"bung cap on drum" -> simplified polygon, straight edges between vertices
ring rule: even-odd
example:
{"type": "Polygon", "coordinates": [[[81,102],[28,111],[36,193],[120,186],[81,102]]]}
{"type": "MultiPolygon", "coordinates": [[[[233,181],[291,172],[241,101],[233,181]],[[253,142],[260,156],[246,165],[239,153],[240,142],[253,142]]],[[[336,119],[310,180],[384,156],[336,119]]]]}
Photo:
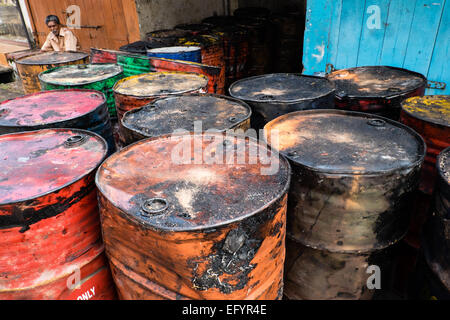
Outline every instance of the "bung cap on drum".
{"type": "Polygon", "coordinates": [[[0,127],[29,127],[44,126],[50,124],[54,124],[72,119],[78,118],[96,110],[104,105],[107,101],[103,93],[92,90],[71,89],[65,90],[44,91],[10,100],[0,103],[0,127]]]}
{"type": "Polygon", "coordinates": [[[157,73],[148,73],[123,79],[116,84],[114,88],[114,92],[125,95],[128,95],[140,97],[147,97],[165,95],[172,95],[195,91],[205,88],[208,83],[208,78],[203,75],[193,73],[173,72],[159,72],[157,73]]]}
{"type": "Polygon", "coordinates": [[[226,225],[253,216],[279,199],[288,191],[290,180],[290,165],[285,159],[254,139],[242,136],[226,135],[219,133],[185,134],[166,136],[155,139],[143,140],[116,153],[105,161],[97,172],[96,183],[102,195],[128,218],[151,228],[167,231],[185,231],[202,230],[226,225]],[[241,161],[220,162],[214,159],[225,159],[234,153],[247,160],[241,161]],[[258,146],[261,154],[268,155],[263,163],[257,152],[258,146]],[[264,172],[272,166],[275,171],[264,172]],[[189,150],[191,145],[197,146],[189,150]]]}
{"type": "Polygon", "coordinates": [[[81,179],[95,170],[105,158],[107,153],[107,146],[105,140],[96,134],[84,130],[66,129],[48,129],[44,130],[12,134],[0,136],[0,205],[9,204],[37,198],[61,189],[81,179]]]}
{"type": "Polygon", "coordinates": [[[295,103],[304,100],[309,100],[319,98],[327,95],[334,91],[333,84],[325,78],[285,73],[271,74],[252,77],[240,80],[231,85],[229,92],[232,97],[252,102],[283,103],[295,103]]]}
{"type": "Polygon", "coordinates": [[[317,110],[315,111],[300,111],[284,115],[268,123],[264,129],[264,136],[269,145],[274,144],[274,148],[294,162],[313,170],[327,173],[346,174],[380,174],[396,170],[416,167],[418,163],[423,162],[426,148],[423,139],[413,130],[399,123],[385,118],[363,113],[334,110],[317,110]],[[275,141],[274,133],[277,133],[278,147],[275,141]]]}

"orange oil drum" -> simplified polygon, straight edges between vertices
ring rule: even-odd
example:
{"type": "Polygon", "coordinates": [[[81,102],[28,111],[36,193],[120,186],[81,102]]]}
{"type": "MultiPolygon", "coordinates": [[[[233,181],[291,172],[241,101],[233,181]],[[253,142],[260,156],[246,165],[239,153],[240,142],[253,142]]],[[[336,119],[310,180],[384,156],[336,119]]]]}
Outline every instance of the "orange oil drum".
{"type": "Polygon", "coordinates": [[[46,129],[38,131],[1,135],[0,140],[0,240],[0,300],[67,300],[110,299],[116,298],[116,293],[104,252],[104,246],[102,241],[96,189],[94,181],[95,171],[107,155],[107,146],[104,139],[92,132],[75,129],[46,129]]]}
{"type": "Polygon", "coordinates": [[[177,72],[157,72],[128,77],[117,82],[113,89],[118,117],[120,122],[125,112],[137,108],[141,107],[159,98],[174,95],[189,93],[207,93],[208,78],[203,75],[191,73],[177,72]]]}
{"type": "Polygon", "coordinates": [[[96,182],[100,191],[99,196],[103,235],[114,279],[121,299],[209,299],[264,300],[281,299],[283,291],[283,272],[284,268],[287,195],[290,183],[290,166],[286,160],[253,138],[219,133],[187,133],[144,140],[130,146],[115,154],[102,164],[96,176],[96,182]]]}
{"type": "Polygon", "coordinates": [[[40,73],[53,68],[66,65],[81,64],[85,64],[89,62],[89,54],[81,52],[48,52],[25,57],[16,61],[17,70],[22,81],[24,90],[26,94],[35,93],[41,91],[41,85],[38,77],[40,73]]]}

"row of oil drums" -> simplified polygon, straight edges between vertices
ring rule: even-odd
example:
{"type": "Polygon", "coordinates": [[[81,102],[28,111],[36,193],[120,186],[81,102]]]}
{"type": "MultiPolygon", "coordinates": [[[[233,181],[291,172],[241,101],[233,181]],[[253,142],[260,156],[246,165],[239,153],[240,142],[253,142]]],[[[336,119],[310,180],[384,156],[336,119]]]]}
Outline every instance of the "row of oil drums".
{"type": "MultiPolygon", "coordinates": [[[[439,177],[433,218],[428,226],[433,237],[427,239],[428,262],[448,289],[448,164],[449,128],[449,98],[442,96],[423,96],[427,80],[422,75],[393,67],[361,67],[334,72],[326,78],[291,74],[269,74],[246,78],[231,84],[229,91],[231,97],[203,93],[208,79],[202,76],[185,73],[150,73],[122,79],[113,84],[112,93],[120,125],[119,139],[112,144],[107,94],[87,88],[45,91],[0,103],[0,299],[114,299],[117,291],[119,299],[282,299],[362,299],[372,297],[378,285],[378,276],[384,279],[392,248],[407,234],[415,189],[433,174],[439,177]],[[108,140],[96,133],[99,126],[108,140]]],[[[61,85],[82,83],[84,78],[97,77],[93,64],[59,68],[61,85]]],[[[42,85],[55,81],[44,72],[39,75],[42,85]]]]}
{"type": "Polygon", "coordinates": [[[253,7],[238,8],[232,16],[215,16],[209,17],[198,23],[179,25],[172,29],[157,30],[150,32],[146,35],[146,41],[140,41],[123,46],[121,50],[155,57],[180,60],[184,60],[221,67],[226,89],[234,82],[244,77],[264,74],[272,72],[302,72],[301,55],[303,39],[303,28],[302,24],[304,13],[296,12],[273,14],[267,8],[253,7]]]}

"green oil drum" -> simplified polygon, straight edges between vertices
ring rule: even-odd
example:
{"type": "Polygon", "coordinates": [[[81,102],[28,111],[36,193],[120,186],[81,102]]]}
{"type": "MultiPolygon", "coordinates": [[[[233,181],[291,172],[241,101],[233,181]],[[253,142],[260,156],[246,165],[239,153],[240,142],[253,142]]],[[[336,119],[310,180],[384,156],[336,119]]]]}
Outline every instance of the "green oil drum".
{"type": "Polygon", "coordinates": [[[133,76],[156,71],[152,65],[149,57],[141,55],[134,55],[125,53],[123,54],[117,54],[117,64],[122,67],[125,75],[127,77],[133,76]]]}
{"type": "Polygon", "coordinates": [[[117,82],[125,77],[122,66],[114,64],[83,64],[81,65],[65,66],[51,69],[43,72],[38,76],[41,83],[42,90],[76,89],[90,89],[102,92],[106,95],[109,113],[112,118],[117,118],[114,97],[112,89],[117,82]]]}

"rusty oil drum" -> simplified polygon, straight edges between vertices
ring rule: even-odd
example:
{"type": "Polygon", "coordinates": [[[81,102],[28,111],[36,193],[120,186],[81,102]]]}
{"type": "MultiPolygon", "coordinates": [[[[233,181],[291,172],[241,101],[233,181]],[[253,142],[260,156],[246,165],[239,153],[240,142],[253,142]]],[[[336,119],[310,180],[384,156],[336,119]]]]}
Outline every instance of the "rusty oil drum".
{"type": "Polygon", "coordinates": [[[108,109],[111,117],[116,118],[116,111],[114,97],[112,89],[117,82],[124,78],[123,68],[121,66],[114,64],[82,64],[78,65],[64,66],[45,71],[38,75],[43,90],[74,89],[90,89],[100,91],[106,96],[108,109]]]}
{"type": "Polygon", "coordinates": [[[401,106],[401,102],[410,97],[419,96],[424,96],[427,83],[427,79],[421,74],[404,69],[394,67],[382,66],[368,66],[340,70],[333,72],[326,77],[335,83],[336,87],[336,108],[344,110],[355,111],[369,113],[386,117],[398,121],[400,116],[401,106]]]}
{"type": "Polygon", "coordinates": [[[94,132],[103,137],[108,142],[108,154],[112,154],[115,150],[115,144],[112,132],[112,128],[105,97],[103,93],[94,90],[78,89],[45,91],[19,97],[15,99],[5,101],[0,103],[0,134],[39,130],[49,128],[73,128],[82,129],[94,132]]]}
{"type": "Polygon", "coordinates": [[[434,198],[434,207],[433,214],[425,226],[424,237],[424,251],[427,264],[440,281],[447,291],[447,296],[450,296],[450,147],[442,151],[437,160],[438,177],[436,190],[434,198]]]}
{"type": "Polygon", "coordinates": [[[128,145],[143,139],[152,138],[169,134],[181,129],[191,132],[201,132],[209,130],[216,130],[220,132],[238,130],[244,134],[250,127],[250,123],[251,109],[247,104],[239,100],[220,95],[208,94],[194,94],[188,95],[170,97],[159,99],[148,105],[141,108],[128,111],[124,116],[121,122],[121,135],[124,139],[124,145],[128,145]]]}
{"type": "Polygon", "coordinates": [[[120,80],[114,87],[114,94],[118,118],[120,122],[125,112],[141,107],[159,98],[174,95],[190,93],[207,93],[208,79],[205,75],[191,73],[177,72],[158,72],[156,73],[149,73],[130,77],[120,80]]]}
{"type": "Polygon", "coordinates": [[[402,103],[401,122],[410,127],[420,134],[424,139],[427,145],[427,153],[423,167],[420,188],[421,191],[429,195],[433,194],[435,184],[437,175],[436,164],[436,159],[440,152],[450,146],[450,96],[437,95],[435,96],[413,97],[406,100],[402,103]]]}
{"type": "Polygon", "coordinates": [[[121,299],[233,299],[266,300],[282,298],[285,250],[286,206],[291,173],[289,163],[257,140],[244,136],[226,135],[219,133],[194,134],[189,133],[144,140],[132,145],[113,155],[99,169],[96,179],[98,188],[103,235],[108,256],[121,299]],[[183,147],[189,147],[192,143],[195,147],[184,155],[195,158],[193,162],[167,161],[183,147]],[[225,165],[220,162],[231,158],[235,153],[248,160],[241,164],[229,162],[225,165]],[[258,153],[250,151],[256,148],[268,156],[264,165],[258,153]],[[218,156],[210,164],[202,163],[202,153],[205,158],[218,156]]]}
{"type": "Polygon", "coordinates": [[[248,103],[252,108],[253,113],[252,120],[252,127],[259,130],[263,128],[268,122],[285,114],[296,111],[312,109],[330,109],[334,107],[334,98],[335,90],[333,84],[326,79],[320,77],[292,74],[269,74],[267,75],[257,76],[243,79],[232,84],[229,90],[230,95],[235,98],[240,99],[248,103]]]}
{"type": "MultiPolygon", "coordinates": [[[[293,246],[295,251],[286,256],[296,257],[303,251],[302,246],[319,252],[327,263],[315,271],[319,274],[329,274],[322,279],[336,279],[337,269],[333,267],[334,261],[340,261],[348,254],[361,263],[360,268],[375,254],[381,254],[404,237],[408,229],[410,216],[407,207],[418,184],[421,166],[424,160],[426,149],[423,139],[411,129],[389,119],[368,114],[336,110],[316,110],[291,113],[275,119],[265,127],[265,139],[290,160],[293,173],[289,196],[288,223],[288,238],[299,245],[293,246]]],[[[291,269],[286,274],[285,292],[292,297],[300,295],[306,298],[329,298],[329,292],[321,291],[319,284],[311,277],[295,278],[302,272],[291,269]]],[[[363,298],[362,291],[357,296],[351,286],[360,280],[355,278],[355,283],[347,283],[343,277],[336,287],[346,288],[347,295],[340,298],[363,298]]],[[[305,268],[311,268],[311,262],[305,262],[305,268]]],[[[312,260],[319,253],[310,254],[312,260]]],[[[360,281],[359,286],[365,286],[365,281],[360,281]]],[[[294,263],[287,260],[287,264],[294,263]]]]}
{"type": "Polygon", "coordinates": [[[89,63],[89,54],[81,52],[47,52],[44,53],[26,57],[18,60],[16,62],[17,69],[23,85],[24,91],[27,94],[35,93],[41,91],[41,86],[38,77],[40,73],[53,68],[66,65],[81,64],[89,63]]]}
{"type": "Polygon", "coordinates": [[[96,189],[94,181],[96,169],[106,157],[107,149],[106,142],[99,136],[88,131],[73,129],[44,129],[44,130],[11,134],[0,136],[0,237],[0,300],[50,300],[115,299],[116,293],[104,252],[104,246],[102,241],[96,189]]]}

